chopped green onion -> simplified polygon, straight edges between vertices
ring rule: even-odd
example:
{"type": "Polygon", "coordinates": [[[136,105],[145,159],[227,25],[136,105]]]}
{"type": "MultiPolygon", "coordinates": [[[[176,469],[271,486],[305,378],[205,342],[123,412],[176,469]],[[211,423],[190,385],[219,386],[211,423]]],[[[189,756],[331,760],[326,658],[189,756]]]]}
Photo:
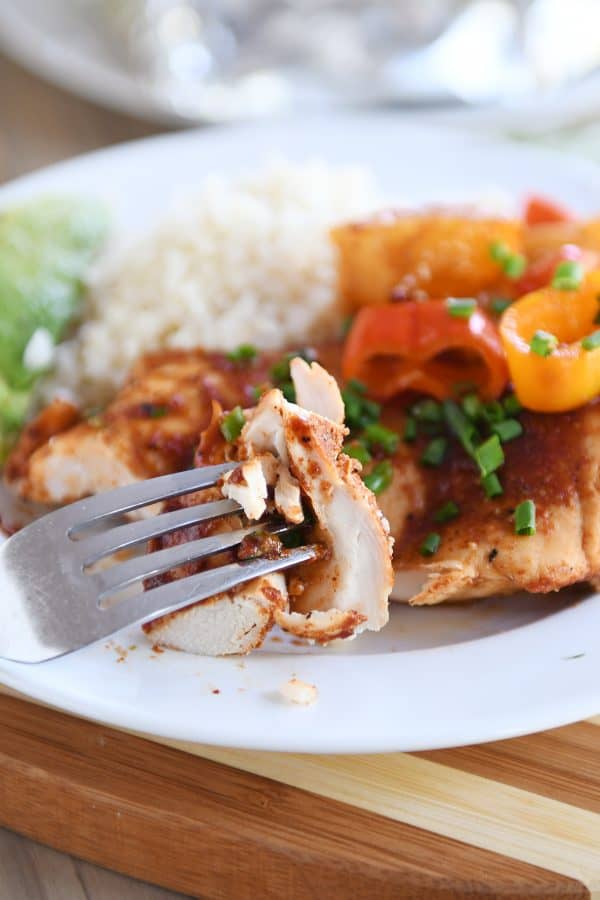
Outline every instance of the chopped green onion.
{"type": "Polygon", "coordinates": [[[446,451],[448,442],[447,442],[446,438],[438,437],[429,442],[422,455],[421,456],[421,462],[425,465],[435,467],[439,466],[443,461],[446,451]]]}
{"type": "Polygon", "coordinates": [[[504,453],[498,435],[494,434],[478,447],[475,451],[474,457],[484,478],[499,468],[504,462],[504,453]]]}
{"type": "Polygon", "coordinates": [[[499,479],[495,473],[492,473],[482,478],[482,486],[487,497],[491,499],[503,495],[503,489],[499,479]]]}
{"type": "Polygon", "coordinates": [[[532,500],[528,499],[519,504],[515,510],[515,530],[516,534],[530,536],[536,534],[536,509],[535,504],[532,500]]]}
{"type": "Polygon", "coordinates": [[[347,336],[351,329],[354,320],[354,316],[348,314],[343,320],[341,326],[341,337],[343,338],[347,336]]]}
{"type": "Polygon", "coordinates": [[[420,422],[441,423],[443,419],[443,413],[441,404],[432,399],[424,399],[414,404],[409,412],[420,422]]]}
{"type": "Polygon", "coordinates": [[[367,387],[364,383],[357,379],[350,379],[347,384],[346,387],[353,392],[361,395],[365,395],[367,391],[367,387]]]}
{"type": "Polygon", "coordinates": [[[490,308],[493,313],[497,315],[502,315],[506,310],[512,303],[511,299],[500,297],[496,297],[491,300],[490,304],[490,308]]]}
{"type": "Polygon", "coordinates": [[[265,392],[268,388],[263,384],[259,384],[261,385],[256,385],[252,387],[251,392],[253,399],[257,402],[265,392]]]}
{"type": "Polygon", "coordinates": [[[475,299],[467,298],[457,298],[449,297],[446,301],[446,306],[450,315],[456,318],[463,318],[468,319],[475,311],[477,307],[477,303],[475,299]]]}
{"type": "Polygon", "coordinates": [[[478,434],[477,430],[473,424],[464,414],[456,402],[449,400],[445,400],[443,406],[443,410],[447,426],[450,430],[460,442],[469,455],[473,455],[474,451],[474,440],[478,439],[478,434]]]}
{"type": "Polygon", "coordinates": [[[551,285],[555,290],[576,290],[582,283],[584,276],[584,271],[581,263],[571,260],[563,260],[556,267],[551,285]]]}
{"type": "Polygon", "coordinates": [[[470,420],[476,420],[481,416],[483,405],[479,397],[475,394],[470,394],[462,399],[462,407],[465,414],[470,420]]]}
{"type": "Polygon", "coordinates": [[[294,385],[292,381],[288,380],[280,384],[280,389],[283,394],[285,398],[288,402],[295,403],[296,399],[296,393],[294,385]]]}
{"type": "Polygon", "coordinates": [[[502,267],[505,274],[510,280],[517,280],[522,276],[525,270],[527,263],[525,256],[521,254],[512,254],[503,261],[502,267]]]}
{"type": "Polygon", "coordinates": [[[439,534],[431,531],[426,537],[419,548],[421,555],[426,556],[432,556],[437,552],[441,543],[441,538],[439,534]]]}
{"type": "Polygon", "coordinates": [[[245,416],[240,406],[237,406],[226,415],[225,415],[221,423],[220,428],[222,434],[228,442],[232,442],[238,438],[246,421],[245,416]]]}
{"type": "Polygon", "coordinates": [[[520,422],[514,418],[508,418],[500,422],[492,423],[491,429],[499,438],[502,443],[505,443],[519,437],[523,432],[523,428],[520,422]]]}
{"type": "Polygon", "coordinates": [[[397,449],[400,439],[398,434],[378,423],[372,423],[367,425],[364,431],[364,437],[369,448],[371,450],[375,447],[380,447],[386,455],[393,455],[397,449]]]}
{"type": "Polygon", "coordinates": [[[460,512],[459,508],[455,502],[450,500],[437,510],[433,518],[438,523],[444,523],[453,520],[458,516],[460,512]]]}
{"type": "Polygon", "coordinates": [[[228,353],[227,357],[231,362],[238,363],[248,363],[252,361],[256,358],[258,351],[252,344],[241,344],[234,350],[228,353]]]}
{"type": "Polygon", "coordinates": [[[505,417],[505,411],[502,405],[499,401],[492,400],[483,405],[482,410],[482,416],[490,424],[502,421],[505,417]]]}
{"type": "Polygon", "coordinates": [[[518,414],[522,411],[522,406],[517,396],[513,393],[504,398],[504,400],[502,401],[505,412],[509,416],[514,416],[518,414]]]}
{"type": "Polygon", "coordinates": [[[403,436],[403,440],[408,443],[411,443],[415,441],[417,437],[417,423],[414,418],[409,416],[406,420],[403,436]]]}
{"type": "Polygon", "coordinates": [[[359,429],[376,422],[379,418],[381,410],[381,406],[350,387],[346,387],[342,392],[342,396],[345,407],[345,420],[349,427],[353,429],[359,429]]]}
{"type": "Polygon", "coordinates": [[[581,342],[582,347],[587,351],[591,351],[600,348],[600,330],[594,332],[590,335],[586,336],[581,342]]]}
{"type": "Polygon", "coordinates": [[[286,354],[277,362],[271,367],[270,374],[273,381],[277,384],[290,381],[290,363],[292,359],[299,357],[310,363],[316,360],[316,352],[311,348],[305,348],[294,352],[290,352],[286,354]]]}
{"type": "Polygon", "coordinates": [[[388,460],[384,460],[376,465],[371,472],[363,477],[364,484],[376,495],[384,491],[391,483],[393,476],[393,468],[392,463],[388,460]]]}
{"type": "Polygon", "coordinates": [[[542,330],[537,330],[531,339],[529,345],[531,350],[538,355],[544,357],[551,355],[558,345],[558,339],[552,334],[542,330]]]}
{"type": "Polygon", "coordinates": [[[499,241],[496,241],[489,245],[489,253],[491,258],[496,262],[503,263],[511,254],[510,248],[503,242],[499,241]]]}
{"type": "Polygon", "coordinates": [[[372,456],[365,445],[357,441],[355,441],[348,444],[344,445],[344,451],[349,457],[359,460],[363,465],[373,460],[372,456]]]}

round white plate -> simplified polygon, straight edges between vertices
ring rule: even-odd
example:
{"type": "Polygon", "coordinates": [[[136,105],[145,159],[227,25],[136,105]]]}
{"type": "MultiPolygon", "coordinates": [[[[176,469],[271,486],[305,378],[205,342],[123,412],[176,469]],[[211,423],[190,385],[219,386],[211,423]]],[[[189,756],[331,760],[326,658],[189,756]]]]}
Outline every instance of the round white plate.
{"type": "MultiPolygon", "coordinates": [[[[562,594],[492,599],[472,605],[417,609],[395,606],[388,628],[335,647],[307,649],[274,639],[248,658],[201,658],[174,652],[155,653],[136,626],[107,641],[46,664],[28,665],[0,662],[0,680],[19,691],[75,713],[131,729],[181,739],[240,747],[315,752],[350,752],[414,750],[493,740],[565,724],[600,712],[600,595],[562,594]],[[318,686],[319,700],[309,708],[286,704],[277,691],[293,674],[318,686]]],[[[184,133],[131,144],[76,159],[14,182],[0,190],[0,205],[43,191],[83,192],[117,198],[119,223],[129,232],[157,218],[172,198],[213,170],[233,172],[252,167],[277,152],[299,161],[315,155],[334,163],[359,162],[374,168],[389,196],[417,202],[477,193],[493,185],[519,196],[530,189],[548,193],[584,214],[600,210],[600,169],[553,153],[443,131],[404,126],[396,117],[333,117],[279,125],[184,133]]]]}

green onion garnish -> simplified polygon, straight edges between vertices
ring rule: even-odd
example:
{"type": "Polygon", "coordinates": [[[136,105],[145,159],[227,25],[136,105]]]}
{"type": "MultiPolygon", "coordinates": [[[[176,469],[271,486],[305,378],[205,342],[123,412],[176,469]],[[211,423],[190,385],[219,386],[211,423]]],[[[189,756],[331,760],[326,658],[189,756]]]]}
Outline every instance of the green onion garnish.
{"type": "Polygon", "coordinates": [[[475,394],[470,394],[462,399],[462,407],[465,414],[470,420],[476,420],[481,416],[482,410],[482,403],[479,397],[475,394]]]}
{"type": "Polygon", "coordinates": [[[245,416],[240,406],[236,406],[235,408],[225,415],[221,423],[220,428],[222,434],[228,442],[232,442],[238,438],[246,421],[245,416]]]}
{"type": "Polygon", "coordinates": [[[449,313],[452,317],[469,319],[475,311],[477,307],[477,303],[475,299],[467,298],[457,298],[449,297],[446,301],[446,306],[449,313]]]}
{"type": "Polygon", "coordinates": [[[391,483],[393,476],[393,468],[392,463],[388,460],[384,460],[376,465],[371,472],[363,477],[364,484],[376,495],[384,491],[391,483]]]}
{"type": "Polygon", "coordinates": [[[433,532],[428,534],[422,543],[419,549],[421,554],[422,555],[427,557],[435,554],[439,548],[442,539],[438,533],[433,532]]]}
{"type": "Polygon", "coordinates": [[[409,416],[406,420],[403,436],[403,440],[408,443],[411,443],[415,441],[417,437],[417,423],[414,418],[409,416]]]}
{"type": "Polygon", "coordinates": [[[498,435],[494,434],[478,447],[476,448],[474,456],[483,477],[487,476],[499,468],[504,462],[504,453],[498,435]]]}
{"type": "Polygon", "coordinates": [[[485,493],[488,498],[493,498],[503,494],[503,489],[499,479],[495,473],[492,473],[482,478],[482,485],[485,493]]]}
{"type": "Polygon", "coordinates": [[[258,351],[252,344],[241,344],[234,350],[227,354],[227,358],[232,362],[240,364],[244,363],[248,363],[252,361],[256,358],[258,351]]]}
{"type": "Polygon", "coordinates": [[[514,418],[508,418],[500,422],[491,423],[491,429],[499,438],[502,443],[505,443],[519,437],[523,432],[523,428],[520,422],[514,418]]]}
{"type": "Polygon", "coordinates": [[[342,392],[345,408],[345,419],[348,426],[353,429],[358,429],[363,428],[369,424],[374,423],[379,419],[381,409],[380,405],[364,396],[362,392],[347,386],[342,392]]]}
{"type": "Polygon", "coordinates": [[[600,348],[600,330],[594,332],[590,335],[586,336],[581,342],[582,347],[587,351],[591,351],[600,348]]]}
{"type": "Polygon", "coordinates": [[[510,280],[518,280],[523,274],[527,264],[526,258],[521,254],[512,254],[504,260],[502,267],[505,274],[510,280]]]}
{"type": "Polygon", "coordinates": [[[505,411],[502,405],[499,401],[493,400],[487,402],[482,408],[482,416],[490,424],[502,421],[505,417],[505,411]]]}
{"type": "Polygon", "coordinates": [[[368,446],[371,450],[377,447],[381,448],[386,455],[393,455],[397,449],[400,439],[398,434],[378,423],[372,423],[367,425],[364,431],[364,438],[368,446]]]}
{"type": "Polygon", "coordinates": [[[444,417],[450,430],[460,442],[465,450],[469,455],[473,455],[474,451],[474,441],[478,439],[478,434],[477,430],[471,421],[466,417],[461,409],[456,402],[449,400],[445,400],[443,406],[444,417]]]}
{"type": "Polygon", "coordinates": [[[579,262],[571,260],[564,260],[558,264],[555,270],[551,286],[557,290],[576,290],[582,283],[584,276],[584,271],[582,266],[579,262]]]}
{"type": "Polygon", "coordinates": [[[443,419],[443,413],[441,404],[431,399],[424,399],[414,404],[409,412],[420,422],[441,423],[443,419]]]}
{"type": "Polygon", "coordinates": [[[512,304],[512,301],[509,299],[501,297],[496,297],[491,300],[490,304],[490,308],[493,313],[497,315],[502,315],[505,310],[512,304]]]}
{"type": "Polygon", "coordinates": [[[292,381],[288,380],[280,384],[280,389],[283,394],[285,398],[288,402],[295,403],[296,399],[296,393],[294,385],[292,381]]]}
{"type": "Polygon", "coordinates": [[[454,501],[450,500],[437,510],[433,518],[438,523],[444,523],[453,520],[459,515],[460,511],[458,506],[454,501]]]}
{"type": "Polygon", "coordinates": [[[532,500],[528,499],[519,504],[515,510],[515,530],[516,534],[530,536],[536,534],[536,509],[535,504],[532,500]]]}
{"type": "Polygon", "coordinates": [[[344,452],[350,457],[358,460],[364,465],[372,460],[372,457],[369,451],[365,445],[358,441],[355,441],[348,444],[344,445],[344,452]]]}
{"type": "Polygon", "coordinates": [[[350,379],[347,384],[346,387],[350,390],[361,395],[365,395],[367,391],[366,385],[361,381],[357,379],[350,379]]]}
{"type": "Polygon", "coordinates": [[[502,401],[505,412],[509,416],[514,416],[518,414],[522,411],[522,406],[517,396],[513,393],[504,398],[504,400],[502,401]]]}
{"type": "Polygon", "coordinates": [[[529,344],[531,351],[544,358],[551,355],[558,345],[558,339],[552,334],[542,330],[537,330],[531,339],[529,344]]]}
{"type": "Polygon", "coordinates": [[[425,465],[435,467],[439,466],[443,461],[446,451],[448,442],[447,442],[446,438],[438,437],[430,441],[421,456],[421,462],[425,465]]]}
{"type": "Polygon", "coordinates": [[[316,352],[311,348],[305,348],[294,352],[290,352],[286,354],[270,368],[270,375],[273,382],[279,385],[290,380],[290,363],[292,359],[299,357],[310,363],[316,360],[316,352]]]}
{"type": "Polygon", "coordinates": [[[503,263],[511,254],[510,248],[503,242],[499,241],[496,241],[489,245],[489,253],[491,258],[496,262],[503,263]]]}

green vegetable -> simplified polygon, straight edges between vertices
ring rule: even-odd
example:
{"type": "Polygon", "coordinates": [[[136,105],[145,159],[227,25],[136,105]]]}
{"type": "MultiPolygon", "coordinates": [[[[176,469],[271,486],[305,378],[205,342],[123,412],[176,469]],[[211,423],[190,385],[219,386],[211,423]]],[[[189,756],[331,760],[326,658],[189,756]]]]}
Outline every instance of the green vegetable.
{"type": "Polygon", "coordinates": [[[240,406],[237,406],[223,417],[220,427],[221,433],[228,442],[233,442],[238,438],[246,421],[244,413],[240,406]]]}
{"type": "Polygon", "coordinates": [[[591,351],[600,348],[600,330],[594,332],[590,335],[586,336],[581,342],[583,348],[587,351],[591,351]]]}
{"type": "Polygon", "coordinates": [[[462,399],[462,407],[465,414],[470,420],[476,420],[482,415],[482,403],[479,397],[475,394],[470,394],[462,399]]]}
{"type": "Polygon", "coordinates": [[[515,394],[511,394],[503,399],[503,405],[505,412],[508,416],[513,416],[517,415],[521,412],[523,407],[515,394]]]}
{"type": "Polygon", "coordinates": [[[399,440],[399,435],[395,432],[378,423],[371,423],[366,426],[364,430],[364,438],[370,450],[376,447],[381,448],[386,455],[393,455],[398,448],[399,440]]]}
{"type": "Polygon", "coordinates": [[[97,202],[75,198],[55,196],[31,201],[0,214],[0,463],[20,428],[27,412],[32,389],[42,372],[26,367],[24,356],[27,345],[36,331],[44,330],[53,344],[59,342],[78,311],[83,292],[83,280],[88,266],[105,239],[108,223],[106,212],[97,202]]]}
{"type": "Polygon", "coordinates": [[[311,348],[306,348],[296,351],[287,353],[271,367],[270,375],[274,383],[278,386],[289,381],[291,376],[290,373],[290,363],[292,359],[299,357],[310,363],[316,360],[316,352],[311,348]]]}
{"type": "Polygon", "coordinates": [[[232,362],[240,364],[249,363],[253,361],[256,357],[258,352],[256,348],[250,344],[241,344],[234,350],[227,354],[228,359],[232,362]]]}
{"type": "Polygon", "coordinates": [[[433,467],[439,466],[443,461],[446,451],[448,442],[447,442],[446,438],[441,437],[432,439],[429,443],[421,456],[421,462],[425,465],[433,467]]]}
{"type": "Polygon", "coordinates": [[[488,498],[494,498],[503,494],[503,489],[499,479],[495,473],[492,473],[482,478],[482,485],[485,493],[488,498]]]}
{"type": "Polygon", "coordinates": [[[376,422],[379,418],[381,410],[380,405],[364,396],[365,389],[361,382],[351,381],[342,392],[342,396],[345,408],[345,420],[347,425],[352,429],[359,429],[376,422]]]}
{"type": "Polygon", "coordinates": [[[504,462],[504,455],[498,435],[494,434],[478,447],[475,451],[475,459],[484,478],[499,468],[504,462]]]}
{"type": "Polygon", "coordinates": [[[372,457],[369,451],[365,445],[358,441],[355,441],[348,444],[344,445],[344,452],[350,457],[359,460],[363,465],[371,461],[372,457]]]}
{"type": "Polygon", "coordinates": [[[419,548],[421,555],[426,556],[433,556],[437,551],[441,543],[441,536],[437,533],[433,532],[428,534],[419,548]]]}
{"type": "Polygon", "coordinates": [[[406,420],[403,436],[403,440],[408,443],[411,443],[415,441],[417,437],[417,424],[414,418],[409,416],[406,420]]]}
{"type": "Polygon", "coordinates": [[[512,280],[518,280],[523,274],[527,264],[526,258],[521,254],[511,254],[504,262],[502,266],[504,272],[507,277],[512,280]]]}
{"type": "Polygon", "coordinates": [[[544,357],[551,355],[558,345],[558,339],[552,334],[542,330],[537,330],[531,339],[529,345],[532,351],[538,355],[544,357]]]}
{"type": "Polygon", "coordinates": [[[475,299],[465,298],[455,298],[451,297],[446,300],[446,306],[451,317],[469,319],[475,311],[477,307],[477,303],[475,299]]]}
{"type": "Polygon", "coordinates": [[[459,441],[467,453],[472,456],[475,451],[475,447],[474,443],[479,437],[477,430],[473,423],[467,418],[456,402],[449,400],[445,400],[443,406],[443,411],[447,426],[454,435],[459,441]]]}
{"type": "Polygon", "coordinates": [[[502,263],[510,256],[511,252],[509,247],[504,243],[500,241],[496,241],[490,244],[489,251],[490,256],[495,262],[502,263]]]}
{"type": "Polygon", "coordinates": [[[441,423],[443,420],[443,413],[441,404],[432,399],[424,399],[414,404],[410,411],[411,413],[418,422],[441,423]]]}
{"type": "Polygon", "coordinates": [[[288,402],[295,403],[296,399],[296,393],[294,385],[292,381],[288,380],[279,385],[284,397],[288,402]]]}
{"type": "Polygon", "coordinates": [[[376,465],[371,472],[363,477],[364,484],[376,495],[381,493],[391,484],[393,476],[393,468],[392,463],[388,460],[384,460],[376,465]]]}
{"type": "Polygon", "coordinates": [[[482,417],[490,424],[496,423],[502,421],[505,417],[505,410],[500,402],[492,400],[482,406],[482,417]]]}
{"type": "Polygon", "coordinates": [[[508,418],[500,422],[492,423],[491,429],[499,438],[502,443],[505,443],[519,437],[523,432],[522,426],[518,420],[513,418],[508,418]]]}
{"type": "Polygon", "coordinates": [[[536,509],[535,504],[532,500],[528,499],[519,504],[515,510],[515,532],[519,535],[530,536],[536,534],[536,509]]]}
{"type": "Polygon", "coordinates": [[[460,511],[458,506],[454,501],[450,500],[437,510],[433,518],[438,523],[444,523],[453,520],[459,515],[460,511]]]}
{"type": "Polygon", "coordinates": [[[511,304],[512,302],[511,300],[503,297],[496,297],[491,300],[490,307],[491,311],[498,316],[502,315],[511,304]]]}
{"type": "Polygon", "coordinates": [[[584,271],[582,265],[578,262],[571,260],[564,260],[558,264],[555,270],[551,286],[557,290],[576,290],[582,283],[584,276],[584,271]]]}

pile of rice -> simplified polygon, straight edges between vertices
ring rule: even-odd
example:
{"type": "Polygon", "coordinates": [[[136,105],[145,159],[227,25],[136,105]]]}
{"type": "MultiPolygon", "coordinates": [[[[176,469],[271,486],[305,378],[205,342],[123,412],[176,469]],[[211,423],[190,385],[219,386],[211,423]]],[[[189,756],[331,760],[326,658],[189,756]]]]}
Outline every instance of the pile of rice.
{"type": "Polygon", "coordinates": [[[336,259],[327,233],[331,225],[364,214],[377,206],[377,194],[370,173],[357,167],[331,167],[318,163],[295,165],[281,162],[270,166],[256,174],[235,179],[213,177],[205,182],[196,196],[174,212],[151,233],[119,255],[102,261],[91,278],[82,323],[73,338],[57,347],[55,372],[43,388],[46,399],[57,394],[70,396],[86,406],[104,402],[118,388],[131,366],[142,353],[158,348],[193,347],[232,349],[244,341],[266,348],[320,339],[340,326],[336,304],[336,259]]]}

